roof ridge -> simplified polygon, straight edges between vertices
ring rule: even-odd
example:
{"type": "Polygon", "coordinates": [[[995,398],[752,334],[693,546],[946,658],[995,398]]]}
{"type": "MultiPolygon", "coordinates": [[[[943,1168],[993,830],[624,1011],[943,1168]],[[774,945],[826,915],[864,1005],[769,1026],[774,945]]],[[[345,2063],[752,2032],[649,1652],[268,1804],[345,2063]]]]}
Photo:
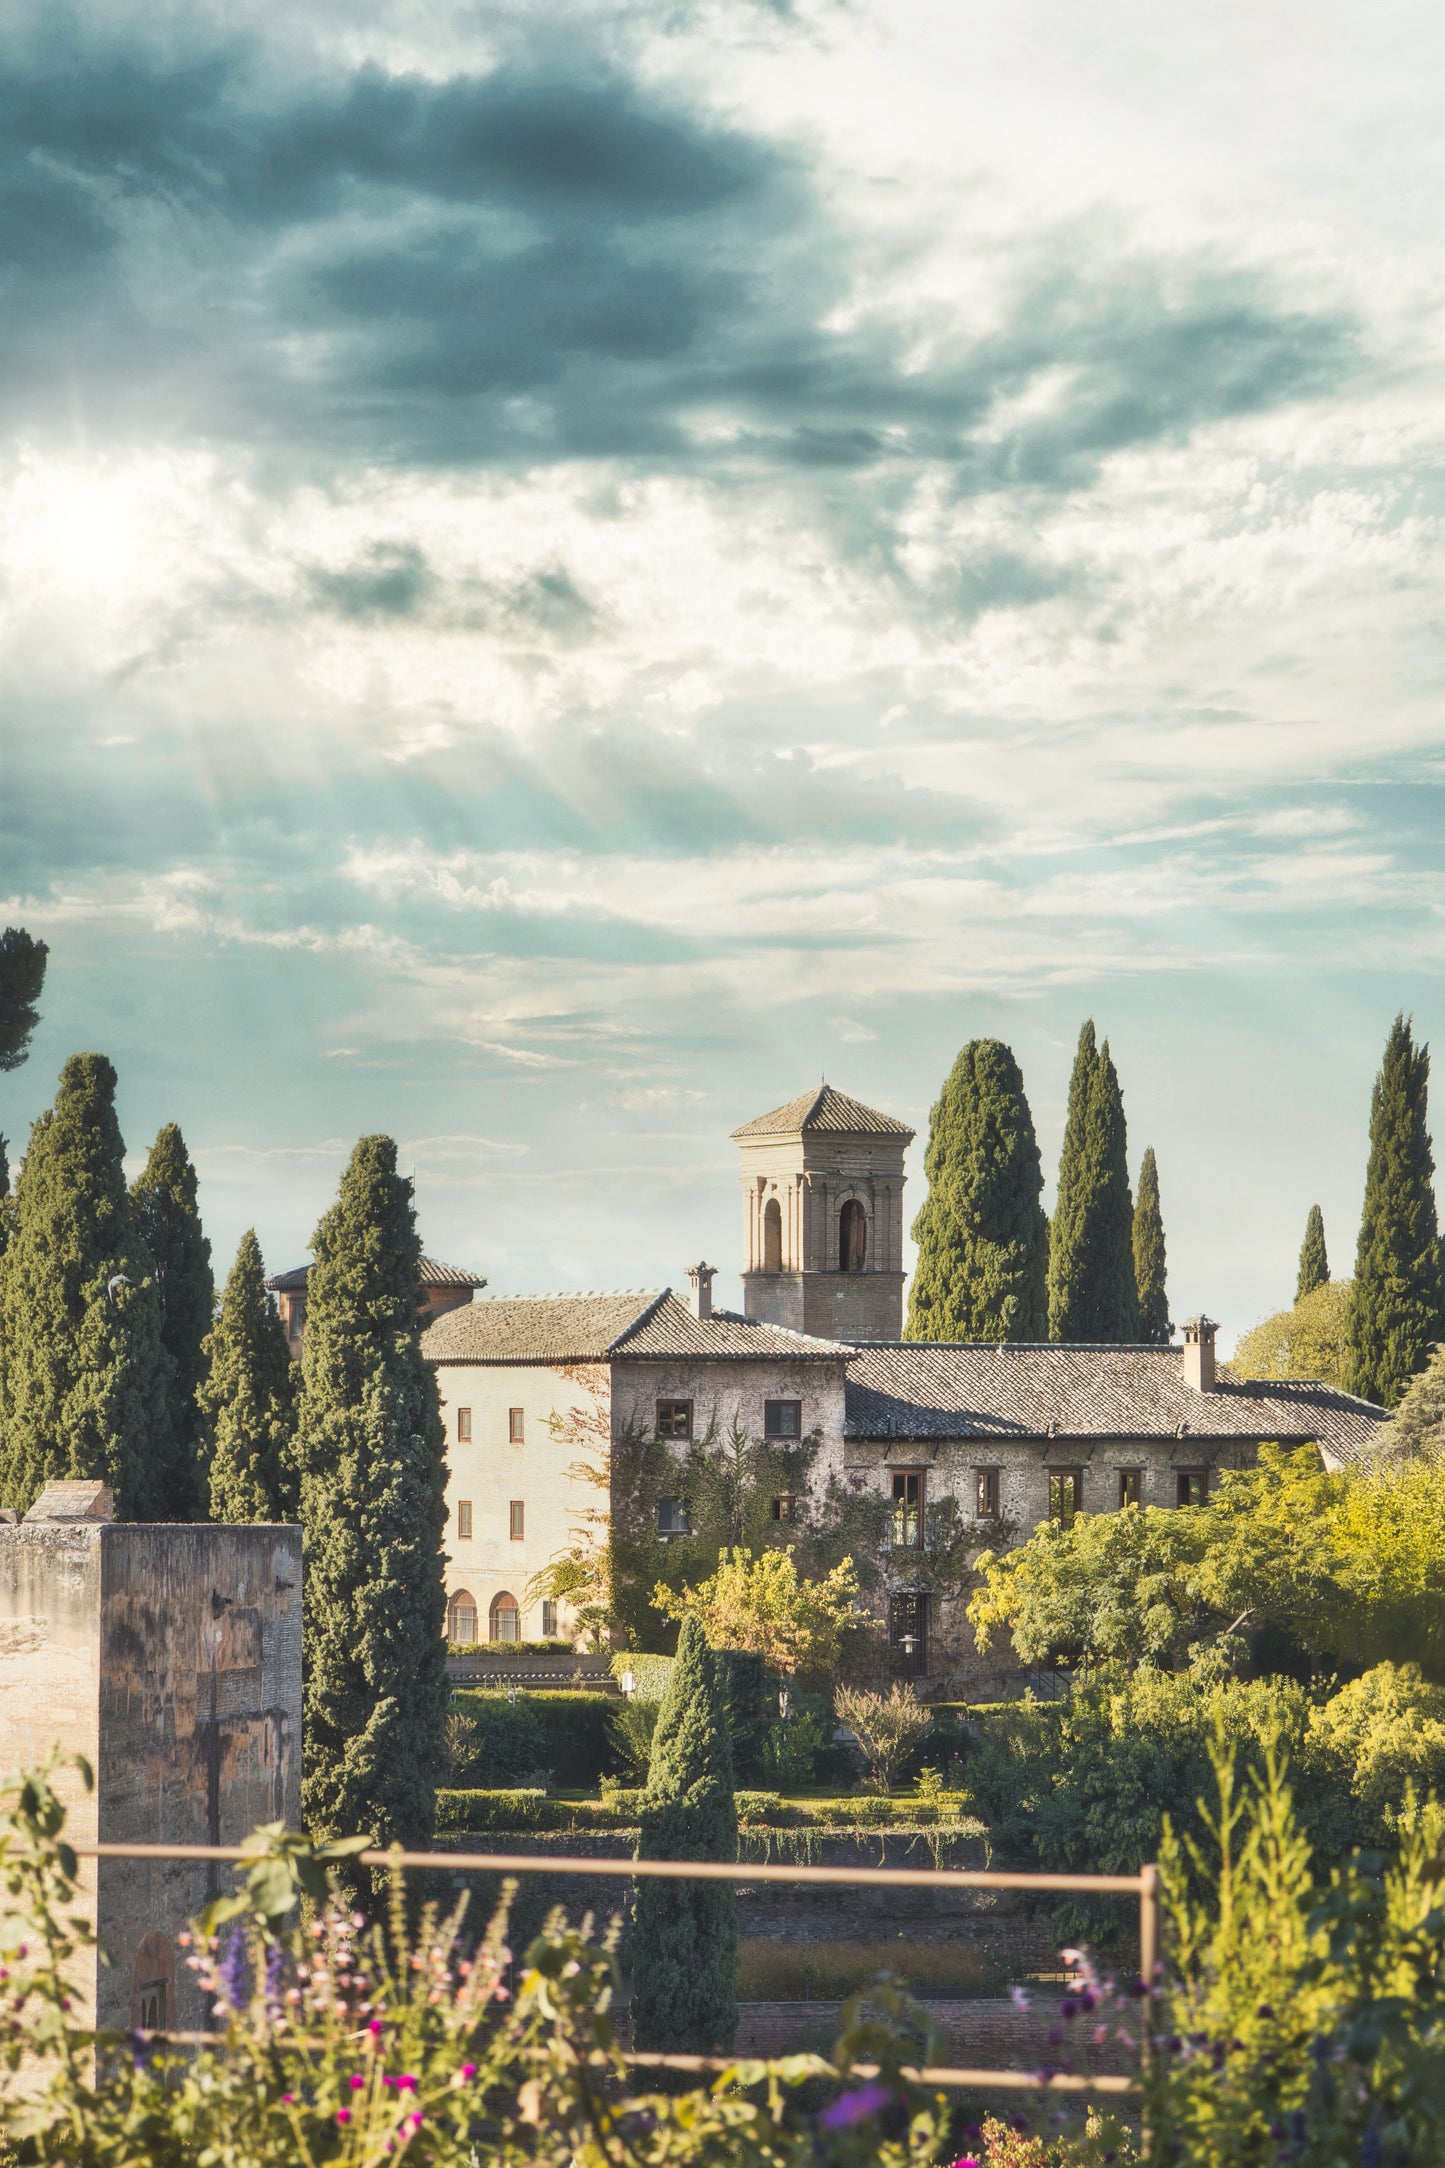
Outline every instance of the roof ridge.
{"type": "Polygon", "coordinates": [[[673,1291],[669,1286],[664,1288],[649,1301],[641,1312],[617,1335],[607,1345],[607,1355],[611,1355],[652,1321],[673,1291]]]}

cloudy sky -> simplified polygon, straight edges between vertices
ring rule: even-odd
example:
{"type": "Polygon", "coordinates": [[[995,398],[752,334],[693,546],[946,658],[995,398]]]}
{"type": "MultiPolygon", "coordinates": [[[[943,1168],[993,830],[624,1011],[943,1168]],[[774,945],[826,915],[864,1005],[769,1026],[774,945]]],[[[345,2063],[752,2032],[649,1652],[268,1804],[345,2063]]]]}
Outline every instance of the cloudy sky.
{"type": "Polygon", "coordinates": [[[1307,1206],[1319,1199],[1337,1266],[1353,1255],[1371,1077],[1396,1008],[1442,1042],[1444,136],[1438,127],[1445,19],[1421,0],[1159,8],[1128,0],[675,0],[84,5],[8,8],[0,107],[0,910],[52,943],[46,1015],[28,1068],[0,1082],[0,1126],[21,1140],[70,1050],[111,1053],[132,1149],[176,1117],[193,1148],[220,1265],[250,1222],[275,1267],[298,1262],[354,1136],[387,1128],[416,1172],[426,1244],[506,1289],[674,1283],[702,1250],[732,1275],[741,1242],[731,1128],[824,1075],[919,1126],[962,1041],[999,1033],[1019,1054],[1051,1173],[1073,1041],[1090,1014],[1117,1054],[1135,1158],[1152,1141],[1160,1162],[1175,1316],[1209,1306],[1230,1335],[1288,1297],[1307,1206]]]}

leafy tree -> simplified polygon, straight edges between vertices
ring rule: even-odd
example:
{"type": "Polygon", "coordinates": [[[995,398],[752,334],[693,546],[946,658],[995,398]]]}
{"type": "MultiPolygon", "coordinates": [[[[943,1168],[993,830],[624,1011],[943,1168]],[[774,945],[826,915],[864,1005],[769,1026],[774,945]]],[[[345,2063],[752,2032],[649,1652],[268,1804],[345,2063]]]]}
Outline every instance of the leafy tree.
{"type": "Polygon", "coordinates": [[[911,1683],[894,1682],[887,1696],[871,1690],[840,1687],[835,1696],[835,1711],[840,1721],[852,1731],[869,1765],[870,1774],[877,1792],[889,1796],[910,1755],[916,1751],[932,1728],[932,1713],[920,1703],[911,1683]]]}
{"type": "Polygon", "coordinates": [[[1329,1282],[1330,1274],[1322,1213],[1319,1204],[1311,1204],[1299,1258],[1295,1301],[1297,1305],[1317,1288],[1329,1282]]]}
{"type": "MultiPolygon", "coordinates": [[[[632,2013],[635,2044],[644,2051],[721,2052],[729,2048],[736,2025],[737,1930],[735,1896],[730,1884],[647,1878],[636,1883],[632,1945],[632,2013]]],[[[696,1617],[686,1617],[680,1630],[677,1658],[655,1728],[647,1784],[642,1798],[637,1858],[733,1862],[737,1854],[737,1819],[723,1689],[718,1664],[696,1617]]]]}
{"type": "Polygon", "coordinates": [[[295,1460],[297,1381],[283,1328],[266,1288],[263,1258],[254,1230],[246,1230],[227,1280],[218,1316],[203,1346],[207,1369],[197,1393],[202,1425],[202,1459],[209,1472],[210,1517],[221,1523],[295,1520],[299,1505],[295,1460]]]}
{"type": "Polygon", "coordinates": [[[1243,1380],[1277,1378],[1316,1379],[1338,1386],[1343,1383],[1348,1357],[1348,1338],[1352,1283],[1327,1281],[1299,1300],[1293,1309],[1263,1320],[1242,1337],[1228,1365],[1230,1376],[1243,1380]]]}
{"type": "Polygon", "coordinates": [[[1390,1408],[1397,1403],[1410,1379],[1424,1366],[1429,1348],[1445,1334],[1436,1204],[1431,1181],[1434,1165],[1427,1122],[1429,1048],[1415,1046],[1410,1022],[1401,1013],[1392,1027],[1372,1098],[1369,1159],[1350,1317],[1346,1388],[1390,1408]]]}
{"type": "Polygon", "coordinates": [[[207,1366],[202,1346],[213,1321],[214,1293],[209,1243],[202,1230],[198,1208],[197,1177],[178,1124],[168,1123],[159,1131],[144,1169],[131,1188],[131,1203],[136,1225],[152,1256],[162,1311],[162,1340],[172,1364],[168,1395],[174,1483],[164,1517],[175,1520],[193,1518],[202,1512],[206,1485],[200,1445],[201,1416],[196,1396],[207,1366]]]}
{"type": "Polygon", "coordinates": [[[1400,1453],[1445,1455],[1445,1344],[1435,1348],[1426,1367],[1410,1383],[1397,1406],[1383,1442],[1385,1448],[1400,1453]]]}
{"type": "Polygon", "coordinates": [[[420,1351],[417,1274],[420,1252],[409,1180],[397,1173],[394,1140],[374,1135],[360,1139],[343,1176],[337,1201],[321,1219],[313,1240],[297,1451],[306,1552],[303,1806],[313,1833],[369,1832],[380,1842],[420,1843],[433,1827],[436,1784],[445,1767],[445,1593],[443,1567],[445,1444],[434,1379],[420,1351]]]}
{"type": "Polygon", "coordinates": [[[34,940],[24,928],[7,927],[0,934],[0,1073],[17,1068],[27,1059],[30,1039],[39,1020],[38,1002],[43,986],[48,955],[47,944],[34,940]]]}
{"type": "Polygon", "coordinates": [[[1071,1087],[1058,1204],[1051,1229],[1049,1335],[1057,1341],[1118,1343],[1136,1340],[1140,1327],[1133,1249],[1134,1210],[1127,1169],[1127,1135],[1121,1091],[1107,1041],[1088,1059],[1094,1031],[1090,1023],[1082,1034],[1071,1087]],[[1077,1119],[1082,1093],[1082,1120],[1077,1119]]]}
{"type": "Polygon", "coordinates": [[[1132,1227],[1132,1245],[1139,1316],[1139,1338],[1147,1344],[1168,1345],[1172,1335],[1166,1288],[1166,1257],[1156,1157],[1152,1146],[1147,1148],[1142,1159],[1132,1227]]]}
{"type": "Polygon", "coordinates": [[[11,1507],[29,1507],[47,1480],[93,1477],[112,1484],[122,1514],[137,1519],[163,1518],[174,1496],[176,1476],[168,1404],[171,1364],[163,1342],[161,1303],[150,1256],[134,1223],[123,1171],[124,1146],[115,1112],[116,1071],[103,1055],[80,1054],[65,1062],[54,1106],[35,1123],[16,1187],[10,1237],[0,1272],[0,1341],[5,1357],[0,1383],[0,1494],[11,1507]]]}
{"type": "Polygon", "coordinates": [[[754,1556],[745,1549],[721,1552],[716,1573],[697,1588],[685,1587],[680,1594],[660,1583],[654,1593],[654,1605],[668,1617],[697,1620],[713,1647],[756,1652],[775,1671],[806,1674],[831,1673],[838,1665],[843,1637],[857,1598],[858,1586],[851,1560],[845,1560],[820,1582],[799,1577],[792,1547],[754,1556]]]}
{"type": "Polygon", "coordinates": [[[1043,1182],[1039,1152],[1021,1073],[1011,1050],[997,1039],[972,1040],[961,1050],[932,1113],[925,1165],[929,1189],[912,1231],[919,1246],[905,1333],[906,1339],[1036,1341],[1045,1337],[1047,1316],[1048,1224],[1040,1201],[1043,1182]]]}

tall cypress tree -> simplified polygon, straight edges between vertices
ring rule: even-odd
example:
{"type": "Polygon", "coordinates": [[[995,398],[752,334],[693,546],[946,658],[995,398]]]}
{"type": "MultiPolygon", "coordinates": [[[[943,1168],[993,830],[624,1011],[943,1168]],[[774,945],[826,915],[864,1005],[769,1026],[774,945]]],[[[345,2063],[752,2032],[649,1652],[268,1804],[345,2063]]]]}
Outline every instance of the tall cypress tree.
{"type": "Polygon", "coordinates": [[[1127,1169],[1127,1134],[1120,1086],[1107,1041],[1087,1060],[1094,1033],[1092,1024],[1085,1027],[1076,1061],[1060,1176],[1060,1197],[1051,1232],[1049,1329],[1052,1340],[1117,1343],[1135,1339],[1139,1331],[1139,1300],[1133,1258],[1133,1205],[1127,1169]],[[1082,1096],[1082,1120],[1076,1133],[1076,1101],[1082,1096]]]}
{"type": "Polygon", "coordinates": [[[244,1233],[222,1297],[219,1314],[203,1346],[208,1370],[198,1390],[204,1462],[208,1468],[210,1515],[216,1522],[294,1521],[299,1506],[295,1466],[296,1378],[284,1330],[266,1288],[262,1254],[254,1229],[244,1233]]]}
{"type": "Polygon", "coordinates": [[[163,1342],[161,1304],[151,1259],[134,1224],[122,1164],[124,1147],[115,1112],[116,1071],[104,1056],[82,1053],[65,1062],[54,1107],[35,1123],[16,1186],[9,1241],[0,1271],[0,1341],[5,1356],[0,1381],[0,1495],[9,1506],[28,1507],[48,1480],[97,1477],[113,1485],[120,1511],[129,1519],[163,1518],[168,1509],[174,1462],[167,1401],[171,1362],[163,1342]]]}
{"type": "Polygon", "coordinates": [[[1077,1254],[1082,1236],[1081,1220],[1084,1198],[1086,1129],[1090,1089],[1097,1064],[1097,1045],[1094,1022],[1090,1018],[1081,1029],[1070,1082],[1054,1212],[1051,1218],[1048,1275],[1048,1337],[1055,1341],[1079,1336],[1068,1329],[1077,1254]]]}
{"type": "Polygon", "coordinates": [[[206,1486],[200,1446],[201,1418],[195,1395],[207,1368],[202,1346],[213,1320],[214,1298],[210,1245],[201,1228],[197,1197],[197,1177],[178,1124],[168,1122],[158,1133],[145,1167],[132,1186],[131,1201],[137,1227],[152,1257],[162,1307],[162,1336],[172,1367],[168,1397],[173,1459],[165,1519],[195,1518],[203,1513],[206,1486]]]}
{"type": "Polygon", "coordinates": [[[30,1039],[39,1020],[38,1001],[44,982],[48,953],[47,944],[34,939],[24,928],[7,927],[0,934],[0,1072],[16,1069],[27,1059],[30,1039]]]}
{"type": "Polygon", "coordinates": [[[1132,1244],[1139,1319],[1139,1338],[1149,1344],[1168,1345],[1172,1331],[1166,1292],[1166,1254],[1156,1159],[1152,1145],[1143,1153],[1133,1219],[1132,1244]]]}
{"type": "Polygon", "coordinates": [[[1345,1378],[1348,1390],[1392,1408],[1445,1330],[1436,1204],[1432,1184],[1434,1165],[1427,1123],[1429,1048],[1415,1045],[1410,1021],[1400,1014],[1392,1027],[1372,1097],[1369,1156],[1350,1316],[1345,1378]]]}
{"type": "Polygon", "coordinates": [[[1043,1176],[1036,1137],[1019,1067],[1010,1049],[996,1039],[971,1041],[961,1050],[932,1113],[925,1168],[930,1188],[912,1229],[920,1250],[910,1292],[906,1339],[1032,1341],[1046,1337],[1048,1227],[1040,1200],[1043,1176]]]}
{"type": "Polygon", "coordinates": [[[309,1828],[318,1836],[370,1832],[379,1843],[418,1844],[432,1831],[447,1699],[444,1632],[445,1442],[434,1377],[421,1355],[417,1279],[420,1252],[409,1180],[398,1174],[394,1140],[372,1135],[358,1141],[335,1202],[316,1228],[309,1281],[297,1455],[306,1556],[303,1804],[309,1828]]]}
{"type": "MultiPolygon", "coordinates": [[[[736,2025],[737,1928],[735,1894],[727,1883],[648,1879],[637,1882],[632,1935],[632,2012],[635,2046],[646,2052],[720,2053],[730,2048],[736,2025]]],[[[683,1620],[669,1685],[659,1712],[640,1815],[638,1859],[734,1861],[737,1855],[737,1821],[723,1675],[697,1620],[683,1620]]]]}
{"type": "Polygon", "coordinates": [[[1330,1275],[1321,1207],[1316,1203],[1310,1207],[1299,1259],[1295,1299],[1296,1305],[1318,1287],[1328,1282],[1330,1275]]]}

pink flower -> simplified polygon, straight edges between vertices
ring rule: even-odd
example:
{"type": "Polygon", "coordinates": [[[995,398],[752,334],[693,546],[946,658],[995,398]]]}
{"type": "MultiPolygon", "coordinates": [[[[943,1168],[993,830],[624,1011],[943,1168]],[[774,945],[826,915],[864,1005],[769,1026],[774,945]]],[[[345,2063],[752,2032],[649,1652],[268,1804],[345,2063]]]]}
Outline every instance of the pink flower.
{"type": "Polygon", "coordinates": [[[461,2075],[464,2080],[470,2080],[476,2076],[478,2067],[473,2062],[462,2065],[461,2075]]]}
{"type": "Polygon", "coordinates": [[[294,2104],[294,2096],[289,2093],[281,2095],[281,2103],[288,2106],[294,2104]]]}
{"type": "Polygon", "coordinates": [[[366,2082],[364,2075],[360,2073],[354,2073],[350,2079],[350,2086],[353,2091],[363,2088],[366,2082]]]}
{"type": "Polygon", "coordinates": [[[410,2074],[398,2075],[396,2082],[399,2091],[406,2092],[406,2091],[415,2092],[417,2084],[415,2076],[410,2074]]]}
{"type": "Polygon", "coordinates": [[[407,2120],[406,2126],[414,2132],[422,2128],[424,2117],[422,2111],[415,2111],[407,2120]]]}
{"type": "Polygon", "coordinates": [[[368,2027],[369,2032],[374,2036],[379,2036],[384,2029],[380,2018],[372,2018],[368,2027]]]}
{"type": "Polygon", "coordinates": [[[350,2109],[342,2107],[336,2111],[336,2120],[339,2124],[344,2125],[349,2123],[351,2119],[351,2113],[350,2109]]]}

